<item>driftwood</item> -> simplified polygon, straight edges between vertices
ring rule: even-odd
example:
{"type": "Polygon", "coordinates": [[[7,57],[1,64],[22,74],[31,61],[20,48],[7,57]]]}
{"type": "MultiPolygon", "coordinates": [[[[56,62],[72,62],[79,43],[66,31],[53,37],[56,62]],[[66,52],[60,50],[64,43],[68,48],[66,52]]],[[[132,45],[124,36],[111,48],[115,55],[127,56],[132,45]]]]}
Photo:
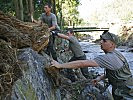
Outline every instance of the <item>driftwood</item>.
{"type": "Polygon", "coordinates": [[[36,23],[24,22],[23,22],[19,20],[14,17],[7,15],[1,12],[0,13],[0,37],[4,37],[5,39],[5,36],[10,43],[11,41],[11,46],[15,48],[18,48],[31,47],[35,50],[39,52],[41,50],[47,46],[48,42],[48,38],[50,34],[50,32],[48,30],[48,26],[46,24],[40,25],[36,23]]]}

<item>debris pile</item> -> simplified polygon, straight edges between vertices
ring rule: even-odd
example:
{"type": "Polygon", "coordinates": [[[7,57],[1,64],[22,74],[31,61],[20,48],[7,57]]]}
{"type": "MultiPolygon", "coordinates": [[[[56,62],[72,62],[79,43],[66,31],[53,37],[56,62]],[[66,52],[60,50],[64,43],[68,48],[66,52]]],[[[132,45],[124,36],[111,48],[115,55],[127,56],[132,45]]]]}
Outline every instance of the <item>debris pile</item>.
{"type": "Polygon", "coordinates": [[[5,41],[6,40],[0,39],[0,98],[1,100],[6,99],[4,100],[9,99],[10,99],[10,97],[12,86],[15,81],[22,76],[21,68],[19,64],[19,60],[18,62],[16,54],[16,49],[13,49],[10,44],[5,41]]]}
{"type": "Polygon", "coordinates": [[[11,42],[11,46],[14,48],[18,48],[18,49],[27,47],[31,47],[35,50],[38,51],[38,52],[48,44],[48,38],[50,34],[50,32],[48,30],[48,26],[46,24],[40,25],[36,23],[33,23],[23,22],[19,20],[14,17],[7,15],[1,12],[0,13],[0,37],[5,37],[11,42]]]}

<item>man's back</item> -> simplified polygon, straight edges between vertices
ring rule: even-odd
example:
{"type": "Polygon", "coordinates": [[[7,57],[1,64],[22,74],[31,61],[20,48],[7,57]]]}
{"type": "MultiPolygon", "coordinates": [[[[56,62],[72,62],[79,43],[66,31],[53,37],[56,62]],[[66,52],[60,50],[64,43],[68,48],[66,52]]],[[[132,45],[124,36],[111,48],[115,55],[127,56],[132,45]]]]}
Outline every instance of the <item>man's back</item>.
{"type": "Polygon", "coordinates": [[[70,49],[73,53],[75,57],[80,57],[84,55],[84,52],[83,52],[81,47],[76,37],[72,36],[70,36],[69,41],[69,47],[70,49]]]}

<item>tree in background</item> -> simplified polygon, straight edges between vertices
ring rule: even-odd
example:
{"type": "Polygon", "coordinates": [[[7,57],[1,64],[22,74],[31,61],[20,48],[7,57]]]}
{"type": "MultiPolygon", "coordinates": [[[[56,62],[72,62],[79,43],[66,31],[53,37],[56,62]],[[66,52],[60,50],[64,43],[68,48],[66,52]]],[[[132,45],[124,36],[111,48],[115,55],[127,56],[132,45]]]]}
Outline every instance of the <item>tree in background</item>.
{"type": "Polygon", "coordinates": [[[34,0],[0,0],[0,10],[4,12],[5,13],[11,14],[12,16],[16,16],[16,18],[20,19],[18,20],[27,21],[31,21],[29,22],[33,21],[34,8],[33,1],[34,0]]]}
{"type": "Polygon", "coordinates": [[[15,8],[13,4],[13,0],[0,0],[0,11],[2,11],[9,14],[15,15],[14,11],[14,7],[15,8]]]}
{"type": "Polygon", "coordinates": [[[58,0],[56,4],[57,6],[57,10],[58,14],[56,15],[60,16],[59,19],[60,23],[63,25],[64,26],[72,26],[80,24],[81,20],[80,18],[79,20],[79,13],[77,9],[80,3],[80,1],[78,0],[58,0]],[[63,23],[61,23],[61,22],[65,22],[63,23]]]}
{"type": "Polygon", "coordinates": [[[109,22],[114,22],[118,21],[127,22],[131,20],[133,20],[133,9],[132,4],[133,6],[133,0],[112,0],[112,2],[108,3],[106,2],[108,1],[103,2],[102,7],[101,9],[97,9],[93,12],[91,17],[87,20],[93,21],[98,24],[99,23],[103,21],[107,23],[107,22],[111,23],[109,22]]]}
{"type": "Polygon", "coordinates": [[[65,26],[73,26],[79,24],[80,24],[81,20],[80,18],[79,20],[79,13],[77,9],[78,5],[79,7],[80,1],[78,0],[1,0],[0,3],[0,10],[6,13],[10,13],[11,14],[17,18],[23,21],[26,21],[31,22],[35,19],[37,20],[42,12],[43,12],[43,5],[47,2],[52,4],[53,8],[53,13],[55,13],[58,19],[58,23],[61,27],[62,29],[64,25],[65,26]]]}
{"type": "MultiPolygon", "coordinates": [[[[80,18],[79,17],[79,13],[77,9],[80,4],[80,0],[0,0],[0,10],[6,13],[12,14],[12,15],[17,17],[19,19],[25,21],[33,21],[34,19],[38,19],[40,15],[43,11],[43,4],[47,2],[51,3],[53,7],[53,14],[54,12],[57,16],[59,24],[61,27],[64,26],[71,26],[78,25],[84,20],[80,18]]],[[[126,22],[133,19],[133,9],[132,4],[133,6],[133,0],[113,0],[113,2],[111,3],[103,3],[102,9],[94,11],[92,15],[88,20],[92,21],[96,23],[103,21],[107,22],[109,20],[113,20],[111,19],[117,18],[125,22],[126,22]]]]}

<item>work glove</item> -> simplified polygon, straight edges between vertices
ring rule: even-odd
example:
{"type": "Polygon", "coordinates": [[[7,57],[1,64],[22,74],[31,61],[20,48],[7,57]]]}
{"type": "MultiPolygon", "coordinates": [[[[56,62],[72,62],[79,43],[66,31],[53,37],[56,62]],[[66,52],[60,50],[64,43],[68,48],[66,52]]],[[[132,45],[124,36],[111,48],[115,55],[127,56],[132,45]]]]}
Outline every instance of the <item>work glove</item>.
{"type": "Polygon", "coordinates": [[[58,36],[58,32],[54,31],[51,31],[52,35],[57,36],[58,36]]]}
{"type": "Polygon", "coordinates": [[[61,53],[65,52],[65,50],[60,50],[60,54],[61,53]]]}

